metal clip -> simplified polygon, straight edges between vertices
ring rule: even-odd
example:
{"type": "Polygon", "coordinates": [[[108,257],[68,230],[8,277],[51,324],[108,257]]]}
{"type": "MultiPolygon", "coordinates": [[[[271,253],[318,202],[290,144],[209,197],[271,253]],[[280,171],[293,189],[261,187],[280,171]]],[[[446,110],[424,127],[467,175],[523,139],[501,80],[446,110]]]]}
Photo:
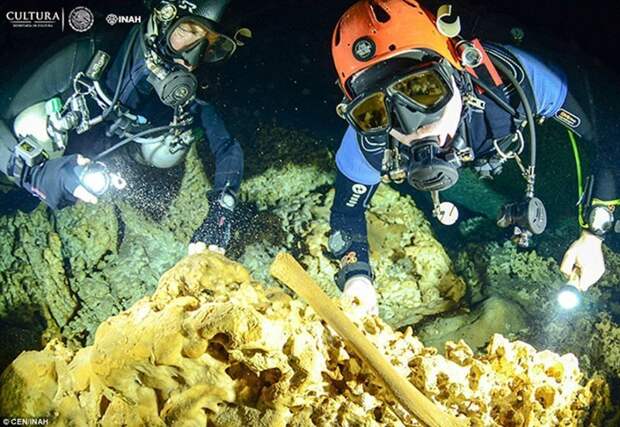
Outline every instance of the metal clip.
{"type": "Polygon", "coordinates": [[[432,213],[435,218],[441,223],[448,226],[453,225],[458,219],[459,215],[459,211],[453,203],[445,201],[441,203],[439,196],[439,191],[431,191],[431,196],[433,204],[433,209],[432,213]]]}
{"type": "Polygon", "coordinates": [[[475,156],[472,149],[469,147],[462,149],[457,151],[457,155],[462,162],[470,162],[474,160],[475,156]]]}
{"type": "Polygon", "coordinates": [[[464,103],[473,108],[482,111],[484,110],[486,105],[485,101],[482,100],[470,93],[466,93],[468,94],[463,95],[462,99],[464,103]]]}

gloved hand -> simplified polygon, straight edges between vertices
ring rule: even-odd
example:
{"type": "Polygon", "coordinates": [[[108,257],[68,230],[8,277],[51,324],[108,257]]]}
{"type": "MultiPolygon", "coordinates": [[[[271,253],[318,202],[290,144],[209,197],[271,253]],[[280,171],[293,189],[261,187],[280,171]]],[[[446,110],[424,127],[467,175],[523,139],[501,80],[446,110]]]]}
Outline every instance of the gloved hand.
{"type": "Polygon", "coordinates": [[[363,313],[369,315],[378,315],[378,304],[376,291],[369,277],[361,275],[357,275],[350,278],[345,282],[344,289],[341,296],[341,300],[344,306],[354,308],[357,306],[362,309],[363,313]]]}
{"type": "Polygon", "coordinates": [[[188,252],[189,255],[202,252],[207,249],[224,254],[228,246],[231,235],[232,222],[234,218],[235,197],[230,191],[225,191],[209,195],[209,211],[207,216],[203,223],[194,233],[190,241],[188,252]]]}
{"type": "Polygon", "coordinates": [[[605,271],[604,257],[602,250],[602,239],[587,231],[583,231],[578,239],[572,243],[566,252],[563,258],[560,269],[562,273],[571,278],[575,272],[578,279],[575,284],[581,291],[585,291],[599,280],[605,271]]]}
{"type": "Polygon", "coordinates": [[[20,180],[21,185],[28,191],[39,198],[51,208],[55,210],[64,208],[64,207],[75,204],[79,199],[89,203],[97,203],[98,199],[81,185],[78,177],[75,172],[76,166],[84,166],[90,162],[90,160],[80,155],[70,155],[54,159],[49,160],[41,164],[25,170],[20,180]]]}

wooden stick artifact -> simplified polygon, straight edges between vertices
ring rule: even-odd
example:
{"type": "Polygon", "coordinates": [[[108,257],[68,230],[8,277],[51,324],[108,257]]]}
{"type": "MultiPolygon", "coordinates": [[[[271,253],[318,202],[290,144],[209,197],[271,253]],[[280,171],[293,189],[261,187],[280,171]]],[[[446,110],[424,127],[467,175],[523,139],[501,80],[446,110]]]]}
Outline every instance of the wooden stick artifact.
{"type": "Polygon", "coordinates": [[[358,356],[370,366],[383,381],[399,403],[412,415],[430,427],[440,427],[463,426],[454,416],[444,413],[430,400],[408,381],[400,375],[379,351],[359,330],[335,303],[330,299],[291,255],[283,252],[278,254],[271,267],[270,273],[285,284],[300,296],[344,339],[350,343],[358,356]]]}

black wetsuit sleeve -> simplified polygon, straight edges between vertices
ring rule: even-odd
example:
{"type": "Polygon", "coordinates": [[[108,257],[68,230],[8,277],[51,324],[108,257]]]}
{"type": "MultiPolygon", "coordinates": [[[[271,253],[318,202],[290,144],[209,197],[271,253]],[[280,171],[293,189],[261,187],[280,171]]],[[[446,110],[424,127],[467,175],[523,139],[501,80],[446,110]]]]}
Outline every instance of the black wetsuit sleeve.
{"type": "Polygon", "coordinates": [[[338,232],[342,233],[351,244],[338,253],[331,253],[334,257],[339,259],[342,269],[347,268],[344,275],[336,281],[341,289],[348,278],[357,275],[371,276],[369,257],[369,250],[365,212],[379,184],[367,185],[351,181],[338,169],[336,178],[334,199],[330,215],[330,226],[332,235],[338,232]]]}
{"type": "Polygon", "coordinates": [[[213,105],[205,102],[200,102],[200,116],[205,135],[215,159],[214,190],[219,191],[227,189],[237,193],[239,189],[243,175],[244,165],[244,157],[242,149],[239,142],[231,136],[226,127],[223,120],[213,105]]]}

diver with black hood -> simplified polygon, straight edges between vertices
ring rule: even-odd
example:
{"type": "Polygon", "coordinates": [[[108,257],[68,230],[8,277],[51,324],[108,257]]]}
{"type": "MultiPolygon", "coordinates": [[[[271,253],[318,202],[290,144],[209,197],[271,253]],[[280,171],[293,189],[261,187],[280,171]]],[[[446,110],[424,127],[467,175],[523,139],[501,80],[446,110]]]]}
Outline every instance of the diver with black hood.
{"type": "Polygon", "coordinates": [[[0,113],[0,169],[15,183],[40,199],[53,209],[61,209],[80,200],[92,203],[112,185],[120,189],[126,184],[120,176],[109,171],[102,159],[122,147],[139,163],[159,168],[170,168],[182,162],[190,147],[204,135],[215,158],[214,188],[208,193],[210,209],[206,218],[191,239],[189,251],[193,252],[208,248],[221,252],[225,251],[230,238],[237,193],[243,174],[243,153],[239,143],[229,133],[214,106],[197,97],[198,81],[193,72],[202,64],[211,64],[228,59],[242,43],[238,36],[251,36],[248,29],[240,29],[232,37],[226,34],[221,24],[230,0],[156,0],[146,2],[151,14],[146,22],[134,26],[113,58],[106,51],[112,51],[101,36],[93,34],[78,39],[56,52],[34,72],[0,113]],[[102,148],[95,143],[97,133],[105,132],[102,148]]]}

